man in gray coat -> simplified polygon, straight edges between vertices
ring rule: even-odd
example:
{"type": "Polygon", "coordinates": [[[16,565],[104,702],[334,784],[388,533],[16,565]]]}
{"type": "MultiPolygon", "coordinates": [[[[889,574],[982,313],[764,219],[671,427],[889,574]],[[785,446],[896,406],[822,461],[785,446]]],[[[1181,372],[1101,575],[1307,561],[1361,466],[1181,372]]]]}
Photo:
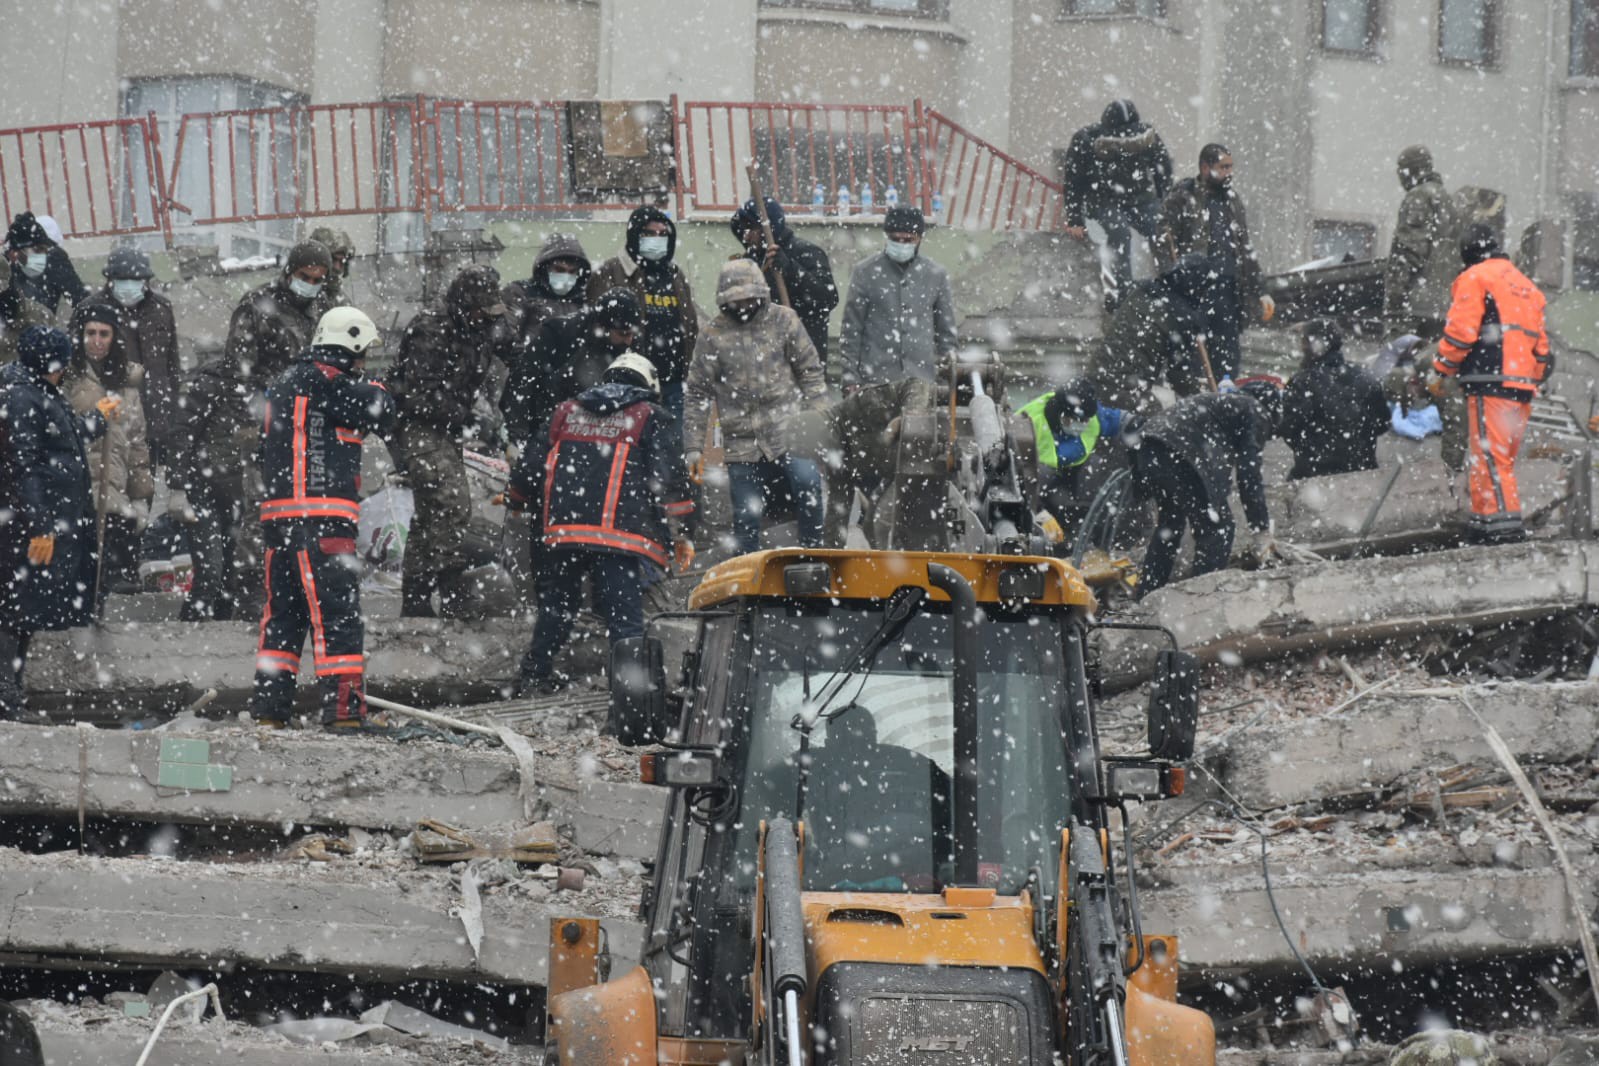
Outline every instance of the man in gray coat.
{"type": "Polygon", "coordinates": [[[939,367],[956,349],[955,315],[949,280],[944,269],[919,253],[926,222],[918,208],[902,205],[889,209],[884,218],[885,250],[857,264],[852,273],[839,341],[843,384],[847,389],[910,378],[933,380],[939,367]]]}

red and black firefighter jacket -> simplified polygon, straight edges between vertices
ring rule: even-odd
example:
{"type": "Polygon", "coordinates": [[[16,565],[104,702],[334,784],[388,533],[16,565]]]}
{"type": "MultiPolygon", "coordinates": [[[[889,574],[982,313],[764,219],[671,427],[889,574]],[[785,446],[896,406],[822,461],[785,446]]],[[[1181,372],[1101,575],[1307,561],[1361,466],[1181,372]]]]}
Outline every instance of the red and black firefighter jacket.
{"type": "Polygon", "coordinates": [[[521,456],[508,488],[511,504],[528,508],[544,545],[636,554],[664,567],[668,564],[672,520],[681,524],[683,535],[692,538],[695,508],[675,418],[651,401],[653,393],[632,385],[604,382],[557,406],[545,441],[531,443],[521,456]]]}
{"type": "Polygon", "coordinates": [[[358,521],[362,442],[367,431],[386,431],[394,415],[394,403],[383,385],[357,376],[346,369],[350,354],[343,348],[309,348],[269,387],[258,459],[268,495],[259,512],[263,523],[311,520],[323,529],[340,522],[352,534],[358,521]]]}
{"type": "Polygon", "coordinates": [[[1434,367],[1439,374],[1457,377],[1464,392],[1529,403],[1554,367],[1545,325],[1545,298],[1535,284],[1502,255],[1495,255],[1464,270],[1453,283],[1451,304],[1434,367]]]}

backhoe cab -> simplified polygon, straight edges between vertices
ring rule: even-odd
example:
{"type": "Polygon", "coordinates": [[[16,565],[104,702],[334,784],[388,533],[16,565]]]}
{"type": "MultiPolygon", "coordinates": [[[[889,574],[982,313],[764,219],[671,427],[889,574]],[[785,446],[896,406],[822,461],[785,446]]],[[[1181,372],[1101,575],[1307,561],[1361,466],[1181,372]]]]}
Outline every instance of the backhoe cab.
{"type": "Polygon", "coordinates": [[[665,747],[643,758],[643,776],[670,789],[653,888],[641,909],[648,931],[641,964],[616,980],[594,985],[603,967],[571,964],[594,934],[562,919],[552,923],[549,1059],[565,1064],[746,1063],[813,1064],[1213,1064],[1215,1035],[1208,1016],[1176,1003],[1177,943],[1140,929],[1128,850],[1111,842],[1109,809],[1178,793],[1197,723],[1197,665],[1180,651],[1163,652],[1149,704],[1151,752],[1134,760],[1101,758],[1086,654],[1096,600],[1076,571],[1062,561],[1032,557],[788,549],[739,557],[711,570],[690,600],[691,639],[679,685],[666,683],[661,642],[651,635],[619,648],[613,663],[613,719],[634,741],[656,735],[665,747]]]}

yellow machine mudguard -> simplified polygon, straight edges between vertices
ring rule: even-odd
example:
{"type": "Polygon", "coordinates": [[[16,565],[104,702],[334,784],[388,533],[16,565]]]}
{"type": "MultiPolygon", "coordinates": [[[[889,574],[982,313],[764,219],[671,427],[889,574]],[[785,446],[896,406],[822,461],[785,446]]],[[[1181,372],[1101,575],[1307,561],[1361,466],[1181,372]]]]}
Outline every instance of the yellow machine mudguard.
{"type": "Polygon", "coordinates": [[[616,980],[567,992],[553,998],[549,1007],[550,1031],[546,1038],[558,1048],[561,1066],[656,1066],[658,1051],[656,1002],[649,973],[642,967],[636,967],[616,980]]]}
{"type": "Polygon", "coordinates": [[[1209,1016],[1201,1011],[1174,1003],[1147,992],[1131,983],[1127,990],[1125,1023],[1128,1055],[1132,1066],[1214,1066],[1216,1060],[1214,1024],[1209,1016]]]}

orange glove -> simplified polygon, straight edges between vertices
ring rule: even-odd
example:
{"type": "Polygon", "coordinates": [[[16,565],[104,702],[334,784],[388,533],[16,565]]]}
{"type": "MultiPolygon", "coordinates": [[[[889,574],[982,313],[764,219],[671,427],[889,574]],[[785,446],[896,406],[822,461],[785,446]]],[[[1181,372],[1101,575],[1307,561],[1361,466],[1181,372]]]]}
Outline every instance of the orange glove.
{"type": "Polygon", "coordinates": [[[1445,389],[1447,381],[1446,377],[1433,369],[1426,374],[1425,383],[1427,392],[1435,399],[1441,399],[1445,389]]]}
{"type": "Polygon", "coordinates": [[[31,538],[28,545],[27,557],[29,562],[36,566],[48,566],[53,559],[54,547],[54,535],[44,535],[31,538]]]}
{"type": "Polygon", "coordinates": [[[702,453],[696,451],[688,453],[686,457],[690,479],[696,484],[703,484],[705,465],[702,453]]]}
{"type": "Polygon", "coordinates": [[[507,498],[505,492],[500,492],[491,497],[490,504],[494,506],[507,506],[507,498]]]}
{"type": "Polygon", "coordinates": [[[678,573],[686,573],[692,566],[696,557],[696,551],[692,542],[686,539],[679,539],[674,544],[674,564],[678,573]]]}
{"type": "Polygon", "coordinates": [[[108,421],[116,421],[119,417],[118,412],[122,402],[120,398],[108,395],[97,401],[95,406],[102,417],[108,421]]]}
{"type": "Polygon", "coordinates": [[[1259,299],[1261,307],[1261,322],[1270,322],[1274,316],[1276,311],[1276,302],[1272,296],[1263,294],[1259,299]]]}
{"type": "Polygon", "coordinates": [[[1588,423],[1588,430],[1590,434],[1599,435],[1599,415],[1595,415],[1588,423]]]}

